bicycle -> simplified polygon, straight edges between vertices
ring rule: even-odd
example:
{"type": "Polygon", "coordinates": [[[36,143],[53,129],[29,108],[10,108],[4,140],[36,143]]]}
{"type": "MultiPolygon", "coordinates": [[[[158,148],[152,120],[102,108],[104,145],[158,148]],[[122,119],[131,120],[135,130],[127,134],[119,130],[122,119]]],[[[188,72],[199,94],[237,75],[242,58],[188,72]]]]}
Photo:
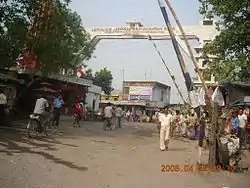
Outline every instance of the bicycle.
{"type": "Polygon", "coordinates": [[[49,136],[53,134],[54,132],[55,126],[54,128],[52,119],[53,120],[51,115],[49,115],[48,119],[42,127],[40,115],[36,114],[32,114],[31,113],[29,122],[27,126],[28,137],[30,138],[34,138],[43,132],[44,132],[46,136],[49,136]]]}
{"type": "Polygon", "coordinates": [[[82,127],[81,126],[80,124],[81,118],[81,117],[78,113],[74,113],[73,118],[73,127],[75,127],[77,126],[75,125],[79,125],[76,127],[82,127]]]}

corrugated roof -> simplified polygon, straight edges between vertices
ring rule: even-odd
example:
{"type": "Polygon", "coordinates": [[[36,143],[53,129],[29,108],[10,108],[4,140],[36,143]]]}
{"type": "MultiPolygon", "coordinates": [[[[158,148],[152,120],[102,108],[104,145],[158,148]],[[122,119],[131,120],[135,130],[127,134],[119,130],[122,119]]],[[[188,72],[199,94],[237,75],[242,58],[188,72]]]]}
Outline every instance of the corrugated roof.
{"type": "Polygon", "coordinates": [[[111,95],[122,95],[123,93],[121,90],[115,89],[111,92],[111,95]]]}
{"type": "Polygon", "coordinates": [[[20,83],[23,83],[21,81],[7,74],[0,73],[0,79],[6,81],[10,81],[8,80],[20,83]]]}

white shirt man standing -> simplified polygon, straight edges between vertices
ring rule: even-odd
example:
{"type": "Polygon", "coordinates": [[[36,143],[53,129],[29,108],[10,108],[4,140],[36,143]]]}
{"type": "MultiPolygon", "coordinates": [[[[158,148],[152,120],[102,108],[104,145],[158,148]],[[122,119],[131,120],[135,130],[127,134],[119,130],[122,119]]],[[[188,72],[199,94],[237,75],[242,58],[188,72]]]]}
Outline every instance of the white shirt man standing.
{"type": "Polygon", "coordinates": [[[172,119],[172,115],[169,113],[168,108],[165,107],[164,112],[165,113],[159,113],[159,119],[158,119],[160,123],[160,150],[163,151],[167,150],[169,145],[169,137],[171,124],[173,120],[172,119]]]}
{"type": "Polygon", "coordinates": [[[121,109],[121,105],[118,105],[115,109],[115,113],[117,125],[120,129],[121,127],[121,119],[123,112],[122,107],[121,109]]]}
{"type": "Polygon", "coordinates": [[[111,129],[110,130],[112,129],[111,124],[112,117],[114,112],[113,110],[113,106],[112,108],[111,103],[108,103],[104,110],[104,114],[105,120],[104,125],[103,129],[104,128],[105,131],[107,127],[111,129]]]}
{"type": "Polygon", "coordinates": [[[244,113],[242,109],[240,109],[239,112],[238,116],[239,122],[239,133],[240,141],[240,145],[246,147],[246,131],[247,121],[247,117],[245,113],[244,113]]]}
{"type": "Polygon", "coordinates": [[[0,124],[3,123],[5,112],[5,107],[7,103],[7,99],[6,95],[5,95],[3,90],[0,90],[0,124]]]}

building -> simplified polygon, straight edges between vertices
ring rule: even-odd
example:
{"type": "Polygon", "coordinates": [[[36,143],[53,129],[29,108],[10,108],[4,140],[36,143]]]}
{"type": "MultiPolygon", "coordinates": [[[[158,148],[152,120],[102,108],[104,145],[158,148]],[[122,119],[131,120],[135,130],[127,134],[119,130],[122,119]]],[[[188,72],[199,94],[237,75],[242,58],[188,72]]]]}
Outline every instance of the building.
{"type": "Polygon", "coordinates": [[[112,102],[110,103],[117,101],[122,101],[123,99],[123,95],[122,91],[118,90],[113,90],[115,91],[112,91],[110,95],[104,94],[104,92],[101,96],[101,101],[105,103],[106,102],[112,102]]]}
{"type": "Polygon", "coordinates": [[[161,108],[165,106],[170,104],[170,99],[171,87],[162,83],[154,81],[124,81],[123,84],[123,99],[131,102],[131,103],[135,102],[136,103],[141,102],[139,103],[144,103],[144,104],[148,109],[148,107],[153,108],[161,108]]]}
{"type": "Polygon", "coordinates": [[[124,110],[133,109],[135,107],[145,107],[145,103],[141,101],[132,101],[124,100],[123,93],[123,91],[119,90],[113,90],[110,95],[103,94],[101,97],[101,108],[103,108],[107,103],[111,103],[115,105],[121,105],[124,110]]]}
{"type": "MultiPolygon", "coordinates": [[[[208,73],[204,72],[208,67],[210,62],[214,59],[216,58],[216,56],[208,55],[208,58],[204,59],[203,56],[202,50],[205,44],[210,43],[215,37],[218,32],[213,33],[211,32],[203,35],[198,39],[199,41],[199,45],[195,47],[194,48],[194,49],[196,53],[195,57],[198,63],[199,69],[201,70],[203,77],[205,80],[206,84],[214,84],[215,82],[215,77],[212,75],[208,73]]],[[[207,27],[208,31],[211,31],[216,28],[214,20],[208,19],[204,19],[201,24],[202,27],[207,27]]],[[[199,87],[203,84],[198,76],[194,79],[194,82],[195,86],[199,87]]]]}
{"type": "Polygon", "coordinates": [[[98,111],[99,109],[101,95],[102,91],[101,87],[94,85],[93,85],[88,88],[88,92],[86,94],[86,107],[92,110],[93,111],[98,111]]]}

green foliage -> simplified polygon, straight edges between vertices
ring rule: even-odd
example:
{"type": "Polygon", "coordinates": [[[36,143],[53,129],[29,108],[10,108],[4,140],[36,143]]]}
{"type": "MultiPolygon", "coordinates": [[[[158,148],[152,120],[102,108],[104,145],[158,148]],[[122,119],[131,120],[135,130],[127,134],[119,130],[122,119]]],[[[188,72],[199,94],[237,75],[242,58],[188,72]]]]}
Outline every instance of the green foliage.
{"type": "Polygon", "coordinates": [[[85,75],[86,73],[86,78],[89,79],[93,80],[94,78],[92,68],[91,70],[90,68],[86,70],[85,75]]]}
{"type": "Polygon", "coordinates": [[[0,68],[15,66],[16,64],[16,59],[21,55],[25,49],[32,50],[36,56],[39,63],[39,70],[43,73],[57,73],[60,68],[75,68],[84,58],[90,58],[93,50],[89,34],[84,29],[82,25],[80,16],[69,8],[69,0],[4,0],[6,1],[1,0],[0,9],[0,36],[1,41],[0,56],[0,68]],[[39,12],[48,15],[43,18],[39,18],[38,26],[34,27],[33,21],[37,16],[37,10],[41,10],[42,4],[46,4],[45,9],[39,12]]]}
{"type": "Polygon", "coordinates": [[[109,70],[106,67],[102,69],[101,70],[96,72],[94,76],[94,84],[100,86],[104,92],[106,94],[110,94],[112,90],[112,86],[111,88],[113,77],[111,71],[109,70]]]}
{"type": "Polygon", "coordinates": [[[208,71],[214,75],[217,80],[239,81],[244,82],[250,81],[250,58],[249,60],[250,52],[250,0],[198,0],[201,2],[200,13],[207,17],[216,17],[220,19],[216,24],[220,33],[211,43],[204,46],[205,57],[209,57],[206,54],[216,55],[218,58],[214,59],[210,64],[208,71]]]}

